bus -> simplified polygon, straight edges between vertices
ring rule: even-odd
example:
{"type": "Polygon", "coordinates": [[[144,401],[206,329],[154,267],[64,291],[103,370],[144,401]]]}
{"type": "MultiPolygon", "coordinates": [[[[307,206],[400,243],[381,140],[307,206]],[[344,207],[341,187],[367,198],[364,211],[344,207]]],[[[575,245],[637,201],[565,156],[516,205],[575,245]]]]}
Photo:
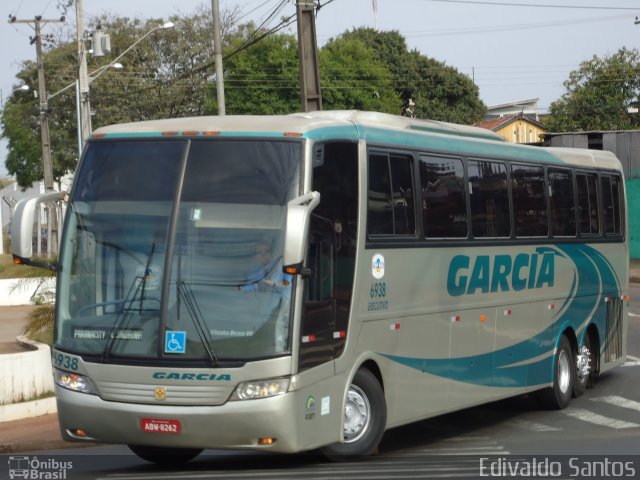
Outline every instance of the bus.
{"type": "Polygon", "coordinates": [[[225,116],[160,120],[107,126],[94,131],[84,151],[69,194],[53,192],[17,205],[11,244],[17,263],[38,262],[32,258],[32,227],[38,203],[66,199],[66,211],[57,268],[56,313],[52,358],[61,433],[69,441],[126,444],[139,456],[153,462],[188,461],[207,448],[291,452],[319,449],[332,459],[365,457],[376,450],[385,430],[438,415],[531,392],[545,408],[560,409],[591,386],[597,376],[624,362],[626,354],[629,252],[625,190],[621,163],[606,151],[546,148],[508,144],[490,130],[363,111],[323,111],[279,116],[225,116]]]}

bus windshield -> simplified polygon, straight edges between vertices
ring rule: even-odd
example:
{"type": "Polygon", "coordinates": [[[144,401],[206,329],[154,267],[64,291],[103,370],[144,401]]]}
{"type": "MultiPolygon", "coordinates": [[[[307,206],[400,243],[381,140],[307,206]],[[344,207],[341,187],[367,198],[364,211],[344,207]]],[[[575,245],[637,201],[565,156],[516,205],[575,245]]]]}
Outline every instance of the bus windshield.
{"type": "Polygon", "coordinates": [[[208,139],[176,140],[113,140],[91,142],[79,170],[69,204],[60,260],[55,347],[66,351],[99,357],[104,361],[129,359],[204,362],[245,361],[285,354],[290,351],[290,309],[295,280],[282,272],[282,260],[287,201],[299,195],[301,144],[295,141],[208,139]]]}

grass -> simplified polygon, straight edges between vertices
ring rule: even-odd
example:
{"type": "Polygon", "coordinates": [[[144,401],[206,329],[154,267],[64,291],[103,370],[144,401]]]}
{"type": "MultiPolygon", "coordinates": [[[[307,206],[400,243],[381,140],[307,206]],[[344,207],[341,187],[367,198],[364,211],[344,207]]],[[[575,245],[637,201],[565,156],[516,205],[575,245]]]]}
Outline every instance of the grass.
{"type": "Polygon", "coordinates": [[[30,318],[29,322],[25,330],[25,334],[29,339],[52,346],[53,341],[53,328],[55,312],[53,304],[44,304],[39,306],[29,314],[30,318]]]}
{"type": "MultiPolygon", "coordinates": [[[[11,255],[7,254],[2,254],[4,255],[0,255],[0,279],[27,278],[33,276],[33,269],[36,267],[30,267],[22,265],[16,265],[13,263],[13,259],[11,255]]],[[[36,270],[42,270],[41,268],[36,270]]]]}
{"type": "Polygon", "coordinates": [[[48,398],[55,397],[55,392],[53,391],[47,391],[35,396],[27,398],[21,398],[14,402],[11,402],[11,404],[15,404],[29,402],[37,400],[40,400],[48,398]]]}

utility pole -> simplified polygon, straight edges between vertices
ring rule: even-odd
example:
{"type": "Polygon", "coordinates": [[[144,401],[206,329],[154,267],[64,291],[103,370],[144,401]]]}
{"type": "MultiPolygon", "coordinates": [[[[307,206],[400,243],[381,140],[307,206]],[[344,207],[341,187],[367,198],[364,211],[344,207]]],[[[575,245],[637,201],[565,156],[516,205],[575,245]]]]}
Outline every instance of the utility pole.
{"type": "Polygon", "coordinates": [[[317,110],[322,110],[322,98],[320,84],[319,66],[315,24],[315,5],[312,0],[296,0],[297,18],[298,46],[301,90],[302,111],[307,112],[317,110]]]}
{"type": "Polygon", "coordinates": [[[215,69],[217,93],[218,115],[224,116],[226,110],[225,106],[224,83],[223,74],[222,55],[221,32],[219,5],[219,0],[212,0],[213,33],[214,41],[213,48],[214,46],[215,69]]]}
{"type": "MultiPolygon", "coordinates": [[[[57,19],[44,19],[40,16],[36,16],[33,20],[17,20],[16,17],[10,17],[9,23],[23,23],[27,24],[33,28],[35,32],[35,36],[31,40],[31,44],[35,43],[36,48],[38,75],[38,84],[39,106],[41,133],[42,152],[45,192],[54,191],[49,129],[48,120],[48,100],[46,90],[46,86],[42,45],[41,27],[49,23],[61,23],[65,21],[64,17],[57,19]]],[[[50,235],[49,234],[48,250],[49,256],[53,252],[57,253],[58,242],[57,239],[57,220],[56,207],[49,209],[49,219],[48,219],[50,235]]]]}
{"type": "MultiPolygon", "coordinates": [[[[87,54],[85,46],[84,33],[83,8],[83,0],[76,0],[76,16],[77,30],[76,34],[77,40],[78,70],[79,106],[79,127],[81,143],[81,148],[84,146],[91,132],[90,100],[89,93],[89,83],[87,65],[87,54]]],[[[78,153],[78,160],[82,153],[81,149],[78,153]]]]}

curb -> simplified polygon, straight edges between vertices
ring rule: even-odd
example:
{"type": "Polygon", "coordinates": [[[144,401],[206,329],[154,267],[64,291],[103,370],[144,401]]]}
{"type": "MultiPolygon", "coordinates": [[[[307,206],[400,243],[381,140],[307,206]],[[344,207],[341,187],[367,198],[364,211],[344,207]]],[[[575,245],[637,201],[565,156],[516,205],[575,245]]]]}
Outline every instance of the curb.
{"type": "Polygon", "coordinates": [[[51,362],[51,351],[49,346],[43,343],[33,341],[20,334],[16,339],[17,344],[25,348],[24,352],[0,354],[0,383],[6,383],[7,389],[0,392],[0,423],[15,420],[57,412],[55,398],[39,398],[54,390],[54,386],[51,362]],[[37,400],[23,402],[24,398],[37,400]]]}
{"type": "Polygon", "coordinates": [[[53,413],[57,413],[56,397],[47,398],[12,404],[0,405],[0,423],[40,416],[53,413]]]}

